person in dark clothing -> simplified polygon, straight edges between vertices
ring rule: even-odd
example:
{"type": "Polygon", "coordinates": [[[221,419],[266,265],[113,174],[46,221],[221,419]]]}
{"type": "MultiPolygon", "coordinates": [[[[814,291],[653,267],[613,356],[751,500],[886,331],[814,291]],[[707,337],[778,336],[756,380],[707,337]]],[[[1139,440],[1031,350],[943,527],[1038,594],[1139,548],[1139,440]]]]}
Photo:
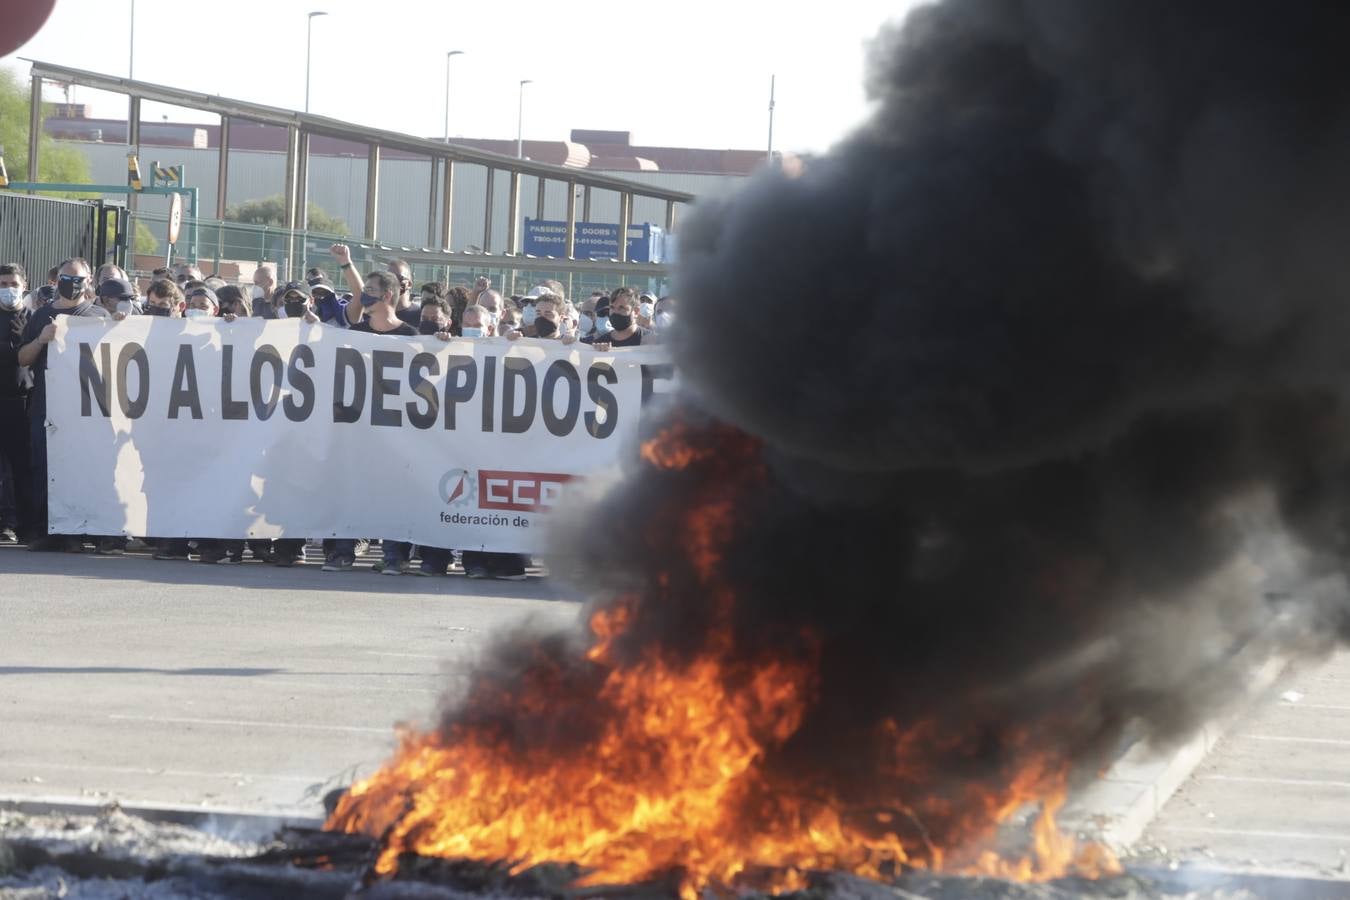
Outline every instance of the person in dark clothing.
{"type": "Polygon", "coordinates": [[[611,296],[607,314],[610,330],[602,335],[599,331],[581,340],[585,343],[591,344],[595,349],[603,352],[616,347],[626,347],[639,346],[645,341],[650,344],[653,339],[652,332],[637,325],[637,305],[631,288],[622,287],[615,290],[611,296]]]}
{"type": "MultiPolygon", "coordinates": [[[[402,337],[420,337],[419,329],[399,318],[398,312],[401,286],[395,275],[385,271],[372,271],[363,279],[351,263],[348,248],[344,245],[334,245],[332,252],[340,263],[354,300],[348,303],[350,331],[402,337]],[[362,312],[350,313],[354,306],[362,312]]],[[[355,561],[357,539],[352,538],[331,538],[324,541],[325,557],[324,572],[343,572],[351,570],[355,561]]],[[[382,559],[377,565],[377,570],[386,575],[400,575],[408,570],[414,549],[413,543],[384,539],[382,543],[382,559]]],[[[420,323],[421,308],[416,308],[420,323]]]]}
{"type": "MultiPolygon", "coordinates": [[[[46,379],[47,346],[55,337],[57,317],[63,315],[107,318],[107,311],[93,303],[92,273],[88,262],[80,257],[65,260],[58,269],[57,299],[31,313],[24,327],[18,355],[18,365],[29,367],[33,382],[28,405],[28,419],[30,436],[32,500],[38,537],[29,544],[29,550],[83,552],[83,540],[77,536],[48,534],[47,508],[46,379]]],[[[98,541],[98,551],[104,553],[119,553],[126,539],[105,538],[98,541]]]]}
{"type": "Polygon", "coordinates": [[[36,518],[32,500],[30,431],[27,415],[27,388],[18,359],[22,333],[29,314],[22,304],[26,288],[26,275],[21,265],[14,263],[0,264],[0,480],[0,497],[6,509],[0,511],[5,517],[0,523],[0,542],[11,543],[30,540],[35,536],[36,518]]]}

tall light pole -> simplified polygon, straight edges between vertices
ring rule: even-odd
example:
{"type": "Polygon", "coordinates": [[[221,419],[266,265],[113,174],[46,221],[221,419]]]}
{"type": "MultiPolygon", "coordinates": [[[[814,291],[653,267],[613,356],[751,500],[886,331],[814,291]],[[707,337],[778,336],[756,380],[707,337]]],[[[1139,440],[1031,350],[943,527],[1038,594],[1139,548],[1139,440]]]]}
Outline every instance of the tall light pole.
{"type": "Polygon", "coordinates": [[[529,79],[522,79],[519,83],[518,118],[517,155],[517,159],[523,159],[523,101],[524,87],[533,81],[529,79]]]}
{"type": "Polygon", "coordinates": [[[134,79],[134,44],[135,22],[135,0],[130,0],[130,21],[128,79],[134,79]]]}
{"type": "Polygon", "coordinates": [[[305,85],[305,97],[304,112],[309,113],[310,95],[311,49],[312,47],[312,25],[315,18],[328,15],[323,11],[312,11],[308,13],[307,26],[306,76],[305,85]]]}
{"type": "Polygon", "coordinates": [[[768,150],[767,161],[769,166],[773,166],[773,123],[775,103],[775,85],[776,75],[771,75],[771,82],[770,95],[768,109],[768,150]]]}
{"type": "Polygon", "coordinates": [[[456,56],[463,55],[464,51],[454,50],[446,52],[446,72],[445,105],[444,139],[445,143],[449,144],[450,99],[451,79],[451,59],[456,56]]]}

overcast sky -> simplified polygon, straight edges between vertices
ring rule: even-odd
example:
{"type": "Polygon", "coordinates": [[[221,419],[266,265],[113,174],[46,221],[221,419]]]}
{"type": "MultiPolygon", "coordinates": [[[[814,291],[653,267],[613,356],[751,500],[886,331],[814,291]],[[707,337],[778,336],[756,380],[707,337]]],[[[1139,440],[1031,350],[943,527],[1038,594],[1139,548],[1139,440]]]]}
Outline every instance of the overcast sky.
{"type": "MultiPolygon", "coordinates": [[[[629,130],[638,144],[751,149],[767,146],[769,74],[777,74],[775,149],[824,151],[868,112],[861,85],[864,45],[884,21],[901,17],[915,0],[854,0],[793,10],[783,2],[586,0],[472,2],[417,0],[136,0],[135,78],[298,110],[304,106],[306,12],[325,9],[330,15],[315,19],[311,111],[367,125],[431,136],[443,133],[446,50],[466,51],[452,62],[451,134],[515,139],[518,81],[526,77],[524,132],[526,139],[561,140],[574,128],[629,130]]],[[[127,74],[131,0],[61,0],[40,34],[0,64],[27,76],[20,56],[122,76],[127,74]]],[[[90,103],[95,116],[125,116],[125,103],[76,88],[71,100],[90,103]]],[[[204,120],[181,111],[145,106],[145,117],[204,120]]]]}

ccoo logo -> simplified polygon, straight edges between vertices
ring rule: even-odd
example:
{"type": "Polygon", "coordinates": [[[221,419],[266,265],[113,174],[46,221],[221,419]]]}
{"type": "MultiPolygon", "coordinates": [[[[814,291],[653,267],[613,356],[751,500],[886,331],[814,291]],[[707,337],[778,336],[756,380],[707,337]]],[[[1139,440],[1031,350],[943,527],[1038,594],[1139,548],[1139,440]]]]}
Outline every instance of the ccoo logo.
{"type": "Polygon", "coordinates": [[[460,468],[447,471],[442,477],[439,486],[439,494],[442,501],[448,506],[465,506],[470,504],[475,500],[477,492],[476,480],[468,470],[460,468]]]}

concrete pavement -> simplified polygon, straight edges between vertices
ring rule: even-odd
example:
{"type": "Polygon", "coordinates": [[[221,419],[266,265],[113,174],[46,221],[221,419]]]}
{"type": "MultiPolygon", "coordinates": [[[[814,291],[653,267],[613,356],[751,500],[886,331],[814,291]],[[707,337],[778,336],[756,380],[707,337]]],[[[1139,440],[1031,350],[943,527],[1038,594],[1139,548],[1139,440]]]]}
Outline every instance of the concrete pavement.
{"type": "MultiPolygon", "coordinates": [[[[1227,869],[1310,874],[1341,878],[1350,877],[1350,655],[1348,651],[1324,661],[1295,663],[1261,701],[1246,710],[1161,811],[1140,842],[1140,851],[1227,869]]],[[[1348,883],[1339,896],[1350,896],[1348,883]]]]}
{"type": "Polygon", "coordinates": [[[459,574],[437,579],[380,576],[363,569],[341,574],[322,573],[316,564],[287,570],[250,562],[235,567],[88,555],[40,554],[0,547],[0,795],[188,805],[316,815],[323,792],[370,770],[392,751],[395,721],[429,722],[441,692],[458,681],[458,670],[497,628],[529,619],[545,624],[574,622],[579,608],[575,598],[554,582],[536,577],[524,582],[471,581],[459,574]]]}

